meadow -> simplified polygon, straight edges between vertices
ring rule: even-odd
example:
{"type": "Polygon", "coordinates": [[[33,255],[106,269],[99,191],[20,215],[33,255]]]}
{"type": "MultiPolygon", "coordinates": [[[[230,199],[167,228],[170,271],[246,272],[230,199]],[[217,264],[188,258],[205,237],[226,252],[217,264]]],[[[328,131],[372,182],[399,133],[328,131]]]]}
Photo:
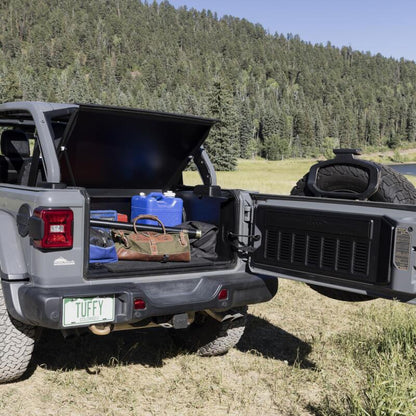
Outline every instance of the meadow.
{"type": "MultiPolygon", "coordinates": [[[[236,347],[224,356],[204,358],[189,354],[177,348],[167,332],[163,329],[117,332],[103,338],[92,335],[66,340],[57,332],[44,331],[35,353],[30,376],[20,382],[0,386],[0,415],[179,415],[416,415],[416,310],[414,306],[379,299],[362,303],[346,303],[325,298],[302,283],[280,280],[279,294],[269,303],[250,306],[248,323],[244,336],[236,347]]],[[[306,172],[313,161],[298,160],[271,162],[259,161],[240,161],[237,172],[219,172],[218,181],[222,187],[250,189],[270,193],[288,194],[298,178],[306,172]]],[[[195,172],[187,172],[185,182],[189,184],[199,182],[195,172]]]]}

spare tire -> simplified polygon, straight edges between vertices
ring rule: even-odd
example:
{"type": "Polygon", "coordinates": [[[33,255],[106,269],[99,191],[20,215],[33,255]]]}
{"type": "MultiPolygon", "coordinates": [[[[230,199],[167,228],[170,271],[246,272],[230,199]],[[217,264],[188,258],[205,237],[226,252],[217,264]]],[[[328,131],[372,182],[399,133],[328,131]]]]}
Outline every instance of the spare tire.
{"type": "MultiPolygon", "coordinates": [[[[363,169],[356,166],[339,164],[340,165],[330,165],[322,168],[318,171],[317,180],[317,184],[320,189],[327,191],[335,191],[353,193],[361,193],[367,188],[369,180],[368,173],[363,169]]],[[[375,164],[379,167],[381,174],[381,180],[379,188],[369,199],[371,201],[386,202],[400,204],[410,204],[412,205],[416,203],[416,190],[412,183],[399,173],[388,167],[380,164],[375,164]]],[[[328,297],[339,300],[350,301],[363,301],[373,299],[369,296],[344,291],[321,286],[310,285],[311,288],[328,297]]],[[[291,195],[314,196],[306,186],[308,174],[297,182],[296,186],[291,190],[291,195]]]]}
{"type": "Polygon", "coordinates": [[[221,355],[226,353],[238,343],[244,332],[247,319],[247,307],[234,308],[233,312],[242,315],[237,318],[219,322],[204,312],[196,312],[195,320],[187,329],[175,329],[171,331],[171,336],[177,345],[197,354],[197,355],[207,357],[221,355]]]}

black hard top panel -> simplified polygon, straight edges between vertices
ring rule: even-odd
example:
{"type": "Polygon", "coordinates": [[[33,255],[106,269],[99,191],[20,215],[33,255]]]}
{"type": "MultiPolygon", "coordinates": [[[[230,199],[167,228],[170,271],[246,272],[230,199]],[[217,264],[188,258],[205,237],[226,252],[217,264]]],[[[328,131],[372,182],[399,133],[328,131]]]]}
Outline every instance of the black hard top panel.
{"type": "Polygon", "coordinates": [[[69,184],[91,188],[111,188],[132,189],[136,188],[161,189],[167,188],[187,164],[189,156],[199,148],[206,138],[215,120],[190,116],[186,116],[123,108],[107,107],[92,105],[80,105],[73,115],[65,132],[62,144],[66,149],[67,157],[61,151],[60,158],[62,181],[69,184]]]}

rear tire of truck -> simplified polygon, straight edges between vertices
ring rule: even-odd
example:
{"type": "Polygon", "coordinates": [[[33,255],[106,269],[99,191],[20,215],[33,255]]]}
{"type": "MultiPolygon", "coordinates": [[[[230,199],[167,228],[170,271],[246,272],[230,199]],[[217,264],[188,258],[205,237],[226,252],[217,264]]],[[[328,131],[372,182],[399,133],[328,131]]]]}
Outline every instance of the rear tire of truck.
{"type": "Polygon", "coordinates": [[[37,333],[37,328],[20,322],[9,315],[4,299],[2,290],[0,284],[0,383],[5,383],[17,380],[22,377],[27,370],[31,359],[37,333]]]}
{"type": "MultiPolygon", "coordinates": [[[[322,189],[328,191],[338,191],[356,193],[362,192],[367,188],[368,180],[368,175],[366,171],[354,166],[340,164],[328,166],[319,170],[317,180],[317,185],[322,189]]],[[[400,204],[409,204],[414,205],[416,202],[416,188],[404,176],[390,168],[381,164],[377,164],[381,172],[381,181],[379,189],[368,199],[371,201],[386,202],[400,204]]],[[[323,295],[337,300],[350,301],[363,301],[375,299],[370,296],[352,293],[320,286],[310,285],[311,288],[323,295]]],[[[291,190],[291,195],[308,196],[314,196],[306,186],[308,174],[297,182],[296,186],[291,190]]]]}
{"type": "Polygon", "coordinates": [[[247,307],[233,309],[242,315],[234,320],[227,320],[223,322],[218,321],[203,312],[196,312],[195,321],[186,329],[172,330],[171,334],[176,344],[179,346],[197,354],[197,355],[206,357],[222,355],[226,353],[238,343],[244,332],[247,319],[247,307]]]}

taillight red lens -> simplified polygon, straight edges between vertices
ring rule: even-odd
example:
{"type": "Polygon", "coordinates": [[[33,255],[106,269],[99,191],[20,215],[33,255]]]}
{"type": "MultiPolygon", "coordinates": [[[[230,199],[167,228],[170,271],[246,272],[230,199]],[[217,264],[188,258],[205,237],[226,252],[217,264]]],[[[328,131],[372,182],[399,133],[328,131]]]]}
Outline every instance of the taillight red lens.
{"type": "Polygon", "coordinates": [[[43,220],[43,235],[41,239],[32,241],[35,247],[45,249],[55,249],[72,248],[73,244],[73,212],[69,209],[36,209],[33,214],[43,220]]]}

